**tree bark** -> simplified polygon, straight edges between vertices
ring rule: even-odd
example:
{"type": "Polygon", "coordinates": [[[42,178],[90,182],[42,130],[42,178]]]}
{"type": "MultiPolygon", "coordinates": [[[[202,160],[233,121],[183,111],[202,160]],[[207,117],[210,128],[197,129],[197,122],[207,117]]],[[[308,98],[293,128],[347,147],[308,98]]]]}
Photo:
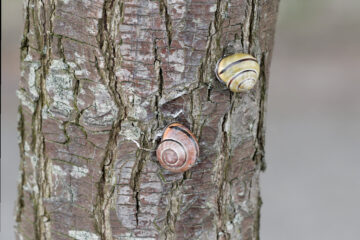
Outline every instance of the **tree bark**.
{"type": "Polygon", "coordinates": [[[147,239],[259,239],[259,214],[261,203],[259,192],[259,174],[264,168],[264,120],[266,93],[278,0],[43,0],[25,0],[25,17],[24,34],[21,46],[22,76],[18,93],[21,103],[19,109],[19,127],[21,159],[16,232],[17,239],[147,239]],[[165,126],[173,122],[179,122],[190,128],[199,140],[200,156],[196,165],[185,173],[172,173],[162,169],[156,159],[155,152],[165,126]],[[214,67],[219,57],[236,52],[250,53],[258,59],[261,67],[260,81],[249,93],[233,94],[215,78],[214,67]]]}

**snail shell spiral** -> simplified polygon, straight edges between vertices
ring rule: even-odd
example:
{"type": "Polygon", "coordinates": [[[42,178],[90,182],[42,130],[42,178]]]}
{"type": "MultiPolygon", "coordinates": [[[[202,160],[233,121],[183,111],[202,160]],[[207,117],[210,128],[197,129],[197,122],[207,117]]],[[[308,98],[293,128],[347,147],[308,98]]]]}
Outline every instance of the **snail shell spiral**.
{"type": "Polygon", "coordinates": [[[198,143],[195,137],[191,131],[184,126],[178,123],[173,123],[166,128],[162,137],[162,140],[156,151],[157,158],[160,163],[162,167],[173,172],[183,172],[187,170],[193,166],[199,153],[198,143]]]}
{"type": "Polygon", "coordinates": [[[215,73],[217,77],[221,82],[225,83],[228,88],[234,92],[242,92],[247,91],[253,88],[257,81],[259,76],[260,68],[256,58],[248,54],[241,53],[237,53],[232,55],[225,57],[219,60],[216,66],[215,73]]]}

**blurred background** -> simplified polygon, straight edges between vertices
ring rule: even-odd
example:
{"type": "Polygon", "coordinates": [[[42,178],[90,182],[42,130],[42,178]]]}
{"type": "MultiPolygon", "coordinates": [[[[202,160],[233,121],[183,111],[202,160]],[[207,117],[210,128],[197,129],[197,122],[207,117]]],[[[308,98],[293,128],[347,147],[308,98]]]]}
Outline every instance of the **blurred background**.
{"type": "MultiPolygon", "coordinates": [[[[261,240],[320,240],[359,239],[360,233],[360,53],[360,0],[281,0],[271,72],[267,113],[266,161],[267,169],[261,179],[263,204],[261,216],[261,240]]],[[[19,157],[17,142],[17,110],[18,100],[15,94],[20,76],[19,67],[19,49],[22,30],[22,0],[2,0],[2,40],[1,45],[2,71],[1,102],[2,106],[1,123],[2,162],[1,173],[1,239],[13,240],[14,208],[17,188],[19,157]]]]}

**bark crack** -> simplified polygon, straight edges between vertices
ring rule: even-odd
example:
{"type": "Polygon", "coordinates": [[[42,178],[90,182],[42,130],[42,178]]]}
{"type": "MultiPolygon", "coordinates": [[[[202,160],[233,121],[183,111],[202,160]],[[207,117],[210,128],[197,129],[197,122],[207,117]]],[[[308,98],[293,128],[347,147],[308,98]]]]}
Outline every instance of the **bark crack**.
{"type": "Polygon", "coordinates": [[[51,59],[51,54],[52,34],[53,30],[52,25],[53,16],[55,9],[55,4],[52,0],[48,3],[31,1],[27,7],[33,6],[31,13],[35,28],[35,34],[38,45],[37,50],[43,52],[40,56],[41,67],[36,70],[38,73],[35,82],[38,91],[38,97],[34,103],[35,109],[32,118],[32,134],[31,151],[37,159],[36,165],[34,171],[35,183],[37,186],[38,191],[34,191],[32,194],[32,199],[34,203],[34,225],[35,235],[37,239],[51,239],[50,222],[50,218],[44,205],[44,199],[50,198],[50,177],[48,161],[49,161],[45,154],[44,137],[42,133],[42,109],[44,108],[46,96],[46,92],[45,83],[51,59]],[[45,8],[49,4],[49,22],[46,21],[47,15],[45,8]]]}
{"type": "Polygon", "coordinates": [[[168,11],[168,5],[166,0],[160,0],[160,11],[164,16],[166,30],[167,34],[168,44],[169,48],[170,48],[172,40],[172,23],[171,18],[168,11]]]}
{"type": "Polygon", "coordinates": [[[217,205],[217,239],[220,240],[228,239],[228,234],[227,234],[224,220],[226,219],[226,212],[224,208],[226,206],[225,197],[225,188],[228,182],[227,183],[228,160],[230,159],[229,146],[229,139],[228,135],[227,122],[229,118],[230,111],[224,115],[222,122],[221,129],[222,133],[222,137],[221,141],[222,143],[220,151],[222,153],[217,161],[218,161],[218,165],[216,171],[216,176],[219,176],[218,183],[217,205]]]}
{"type": "MultiPolygon", "coordinates": [[[[144,151],[140,149],[138,150],[136,166],[133,168],[134,170],[132,174],[131,179],[130,185],[133,191],[133,193],[135,201],[136,212],[135,213],[136,222],[136,226],[139,226],[139,222],[140,202],[140,180],[141,174],[144,164],[145,159],[144,152],[144,151]]],[[[145,147],[142,144],[143,140],[142,138],[141,143],[141,148],[145,147]]]]}
{"type": "Polygon", "coordinates": [[[156,121],[156,128],[159,126],[161,118],[160,108],[159,103],[162,97],[163,93],[163,86],[164,82],[163,75],[163,71],[161,66],[161,62],[160,58],[158,54],[157,43],[158,39],[156,37],[153,41],[153,46],[154,64],[154,68],[156,73],[156,77],[158,84],[158,93],[155,97],[155,101],[156,121]]]}
{"type": "Polygon", "coordinates": [[[117,144],[118,133],[121,131],[121,124],[126,115],[124,106],[120,95],[117,91],[117,83],[115,73],[115,59],[117,58],[115,50],[115,43],[111,33],[117,26],[112,24],[114,18],[120,18],[120,12],[118,10],[119,5],[117,0],[106,0],[103,4],[103,15],[98,24],[98,35],[97,37],[99,48],[105,61],[105,66],[103,69],[99,65],[97,57],[96,60],[96,68],[105,86],[107,86],[109,92],[118,109],[118,114],[111,130],[108,143],[105,150],[105,154],[102,163],[102,175],[99,183],[98,184],[98,191],[97,195],[98,199],[95,208],[94,213],[97,220],[97,230],[103,240],[113,240],[110,222],[110,207],[115,187],[111,183],[115,159],[115,151],[117,144]]]}
{"type": "Polygon", "coordinates": [[[166,224],[164,227],[163,235],[164,235],[165,240],[174,240],[176,239],[175,228],[176,223],[179,213],[180,215],[180,210],[181,200],[179,199],[181,195],[183,183],[188,178],[187,176],[188,172],[185,172],[180,180],[176,181],[172,184],[171,190],[168,197],[169,205],[166,216],[166,224]]]}
{"type": "Polygon", "coordinates": [[[17,223],[21,222],[22,213],[25,205],[24,204],[24,191],[23,187],[25,183],[25,170],[24,166],[25,156],[25,136],[24,121],[23,110],[21,105],[20,104],[18,112],[19,116],[18,126],[18,130],[20,137],[19,147],[20,151],[20,159],[21,157],[20,165],[19,170],[20,168],[20,181],[18,184],[18,195],[17,204],[16,221],[17,223]]]}

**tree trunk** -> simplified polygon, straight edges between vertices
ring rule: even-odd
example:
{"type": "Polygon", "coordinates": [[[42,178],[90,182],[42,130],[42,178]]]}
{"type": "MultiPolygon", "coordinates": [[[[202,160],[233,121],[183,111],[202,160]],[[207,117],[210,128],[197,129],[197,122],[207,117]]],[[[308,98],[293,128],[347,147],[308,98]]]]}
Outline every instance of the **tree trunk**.
{"type": "Polygon", "coordinates": [[[264,109],[270,60],[278,1],[256,0],[53,0],[25,0],[25,28],[21,49],[22,77],[18,93],[21,103],[19,110],[19,124],[21,160],[16,235],[18,239],[148,239],[259,239],[259,213],[261,202],[259,191],[259,174],[264,168],[264,109]],[[179,122],[190,128],[199,140],[200,156],[196,165],[185,173],[172,173],[160,167],[154,152],[159,142],[164,127],[173,122],[179,122]],[[262,68],[259,83],[248,93],[233,94],[215,78],[214,67],[219,57],[236,52],[250,53],[257,58],[262,68]]]}

